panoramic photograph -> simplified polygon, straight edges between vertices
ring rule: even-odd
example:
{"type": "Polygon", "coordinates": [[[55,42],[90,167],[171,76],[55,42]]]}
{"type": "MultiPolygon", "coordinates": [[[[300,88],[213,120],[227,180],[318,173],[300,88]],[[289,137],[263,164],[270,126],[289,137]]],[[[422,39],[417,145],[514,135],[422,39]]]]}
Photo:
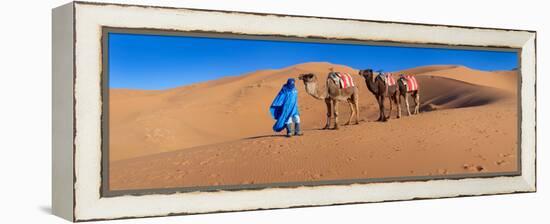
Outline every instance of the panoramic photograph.
{"type": "Polygon", "coordinates": [[[271,40],[123,33],[109,32],[107,54],[108,95],[104,102],[108,104],[108,143],[107,148],[109,191],[137,190],[236,186],[273,185],[278,186],[350,181],[414,180],[418,178],[449,178],[463,175],[494,176],[518,171],[519,117],[518,94],[518,55],[516,51],[493,49],[463,49],[440,46],[388,46],[356,42],[316,42],[312,40],[271,40]]]}

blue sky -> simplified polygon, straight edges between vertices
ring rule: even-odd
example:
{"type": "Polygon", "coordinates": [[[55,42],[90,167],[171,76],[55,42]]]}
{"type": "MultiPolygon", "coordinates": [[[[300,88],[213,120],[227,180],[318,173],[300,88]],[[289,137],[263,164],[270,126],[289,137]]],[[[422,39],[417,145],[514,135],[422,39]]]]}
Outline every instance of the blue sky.
{"type": "Polygon", "coordinates": [[[277,69],[305,62],[326,62],[345,65],[358,69],[371,68],[375,70],[394,71],[425,65],[444,64],[453,64],[462,65],[481,70],[509,70],[517,67],[518,60],[516,52],[505,52],[478,50],[464,50],[429,48],[378,46],[347,44],[337,44],[233,39],[171,36],[109,33],[109,88],[152,89],[165,89],[204,81],[217,79],[226,76],[233,76],[264,69],[277,69]]]}

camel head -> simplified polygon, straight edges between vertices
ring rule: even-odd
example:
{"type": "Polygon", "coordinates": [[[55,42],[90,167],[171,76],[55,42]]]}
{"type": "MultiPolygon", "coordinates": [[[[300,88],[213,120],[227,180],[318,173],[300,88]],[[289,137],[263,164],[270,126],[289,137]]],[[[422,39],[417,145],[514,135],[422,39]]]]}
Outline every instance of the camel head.
{"type": "Polygon", "coordinates": [[[363,78],[368,79],[370,78],[371,80],[374,75],[373,70],[371,69],[366,69],[364,70],[360,70],[359,72],[359,76],[360,74],[363,78]]]}
{"type": "Polygon", "coordinates": [[[303,81],[304,83],[304,84],[317,82],[317,78],[315,74],[311,73],[308,73],[304,74],[300,74],[298,79],[303,81]]]}
{"type": "Polygon", "coordinates": [[[317,77],[315,74],[311,73],[308,73],[304,74],[300,74],[298,78],[300,80],[302,80],[305,86],[306,92],[317,99],[324,99],[319,92],[318,86],[317,77]]]}
{"type": "Polygon", "coordinates": [[[366,85],[370,92],[376,95],[378,92],[378,88],[374,83],[374,73],[372,69],[365,69],[359,71],[359,75],[363,77],[365,80],[366,85]]]}

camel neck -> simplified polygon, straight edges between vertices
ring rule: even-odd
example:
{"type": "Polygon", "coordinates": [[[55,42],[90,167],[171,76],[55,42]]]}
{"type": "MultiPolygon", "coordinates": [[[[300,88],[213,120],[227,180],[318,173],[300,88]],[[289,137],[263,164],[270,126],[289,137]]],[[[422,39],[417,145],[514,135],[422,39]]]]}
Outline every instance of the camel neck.
{"type": "Polygon", "coordinates": [[[367,76],[366,77],[366,81],[367,87],[371,93],[376,94],[378,93],[378,89],[376,85],[374,85],[374,75],[369,75],[367,76]]]}
{"type": "Polygon", "coordinates": [[[306,85],[306,92],[310,95],[317,99],[322,100],[324,99],[324,95],[323,97],[320,93],[321,92],[320,87],[317,83],[309,83],[307,84],[306,85]]]}

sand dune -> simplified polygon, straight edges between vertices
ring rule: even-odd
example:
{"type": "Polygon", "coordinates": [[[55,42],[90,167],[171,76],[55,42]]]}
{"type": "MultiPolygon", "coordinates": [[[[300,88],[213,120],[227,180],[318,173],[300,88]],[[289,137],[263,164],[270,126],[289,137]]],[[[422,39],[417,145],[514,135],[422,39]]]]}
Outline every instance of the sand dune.
{"type": "MultiPolygon", "coordinates": [[[[277,70],[266,70],[160,91],[150,91],[111,89],[110,114],[110,129],[111,189],[127,189],[279,182],[400,176],[512,171],[516,169],[517,103],[516,82],[518,74],[514,71],[485,72],[454,65],[428,66],[399,71],[417,76],[421,89],[421,115],[395,120],[395,110],[391,121],[386,123],[370,122],[377,118],[378,106],[355,68],[319,62],[301,64],[277,70]],[[302,82],[298,83],[300,111],[306,136],[288,139],[275,136],[271,128],[273,121],[267,111],[271,101],[287,78],[310,72],[316,73],[322,81],[331,67],[338,71],[351,73],[360,91],[361,125],[347,126],[337,131],[316,130],[324,125],[326,113],[325,104],[306,94],[302,82]]],[[[340,123],[344,123],[349,115],[348,106],[341,106],[340,123]]]]}
{"type": "Polygon", "coordinates": [[[487,113],[480,113],[474,108],[464,108],[423,114],[383,123],[375,122],[364,122],[359,125],[342,127],[339,131],[312,130],[308,129],[302,137],[287,138],[269,135],[164,153],[116,162],[111,165],[111,189],[114,190],[249,184],[327,180],[376,178],[407,176],[420,176],[512,171],[517,169],[515,124],[503,122],[499,120],[514,115],[514,111],[492,106],[487,109],[487,113]]]}
{"type": "MultiPolygon", "coordinates": [[[[354,72],[352,68],[324,63],[307,63],[277,70],[269,70],[256,72],[237,77],[233,77],[161,91],[144,91],[111,89],[110,110],[111,153],[110,157],[112,161],[207,144],[223,142],[261,134],[271,133],[272,120],[269,115],[268,108],[273,98],[277,93],[287,78],[294,77],[306,72],[325,73],[330,66],[340,71],[354,72]]],[[[311,108],[323,109],[324,107],[301,91],[300,96],[304,110],[311,108]]]]}
{"type": "Polygon", "coordinates": [[[484,86],[488,86],[504,90],[511,92],[517,92],[518,87],[517,80],[518,76],[516,71],[503,71],[489,72],[476,70],[472,69],[462,66],[455,66],[457,67],[441,70],[436,70],[424,73],[421,75],[428,76],[435,76],[448,78],[462,81],[467,82],[473,84],[484,86]]]}
{"type": "Polygon", "coordinates": [[[421,86],[436,86],[439,88],[428,88],[422,89],[421,98],[422,103],[421,110],[426,111],[437,109],[446,109],[479,106],[490,104],[502,100],[506,100],[512,98],[515,94],[492,87],[484,87],[448,78],[435,76],[428,76],[422,75],[417,78],[421,86]]]}

